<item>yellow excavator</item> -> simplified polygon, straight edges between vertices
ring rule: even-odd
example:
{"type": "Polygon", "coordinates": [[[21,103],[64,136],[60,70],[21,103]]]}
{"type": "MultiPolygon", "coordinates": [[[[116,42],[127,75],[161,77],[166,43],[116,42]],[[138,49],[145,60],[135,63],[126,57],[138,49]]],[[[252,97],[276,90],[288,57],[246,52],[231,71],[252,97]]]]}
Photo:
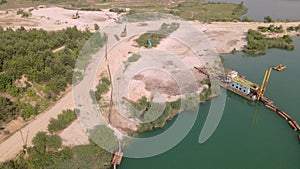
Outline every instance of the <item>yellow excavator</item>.
{"type": "Polygon", "coordinates": [[[76,14],[74,14],[72,15],[72,19],[76,19],[80,18],[78,11],[77,10],[76,14]]]}

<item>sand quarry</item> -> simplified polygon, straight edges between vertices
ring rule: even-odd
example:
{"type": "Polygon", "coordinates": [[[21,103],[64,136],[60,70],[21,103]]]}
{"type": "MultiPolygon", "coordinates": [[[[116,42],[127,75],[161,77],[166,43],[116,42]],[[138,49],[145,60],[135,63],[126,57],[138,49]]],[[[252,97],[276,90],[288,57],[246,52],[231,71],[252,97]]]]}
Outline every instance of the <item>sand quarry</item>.
{"type": "MultiPolygon", "coordinates": [[[[71,17],[77,11],[54,7],[46,7],[48,8],[34,9],[31,12],[31,16],[23,19],[20,15],[16,15],[17,10],[0,11],[0,27],[16,29],[22,26],[28,29],[32,29],[59,30],[69,27],[78,26],[76,27],[82,30],[88,29],[94,32],[94,24],[98,24],[101,29],[113,22],[119,17],[116,13],[109,12],[108,10],[98,11],[79,11],[80,19],[71,19],[71,17]]],[[[7,127],[7,131],[14,134],[5,140],[5,135],[0,135],[0,155],[1,153],[0,162],[14,157],[22,149],[23,145],[20,131],[24,134],[28,133],[28,145],[30,145],[33,137],[39,131],[46,131],[49,120],[55,117],[64,109],[73,109],[74,107],[72,92],[69,89],[59,101],[45,112],[39,115],[31,121],[26,123],[24,128],[25,122],[20,119],[11,122],[7,127]]],[[[202,32],[203,32],[217,53],[228,53],[234,49],[241,50],[246,43],[245,37],[248,29],[255,29],[259,26],[267,26],[270,24],[251,22],[252,23],[234,22],[223,22],[211,23],[189,22],[193,25],[202,32]]],[[[135,77],[129,87],[131,91],[129,98],[133,100],[137,100],[144,95],[150,97],[152,89],[159,87],[166,89],[168,86],[166,82],[173,83],[175,87],[173,89],[177,91],[175,83],[172,79],[165,74],[161,74],[161,78],[158,72],[144,72],[135,77]]],[[[88,138],[83,131],[77,119],[73,124],[59,134],[63,140],[63,144],[69,146],[84,144],[88,144],[88,138]]],[[[110,54],[116,56],[105,64],[110,64],[113,70],[128,57],[128,52],[138,53],[139,49],[133,46],[133,39],[129,39],[128,41],[120,44],[110,54]]],[[[171,39],[166,39],[157,47],[163,50],[172,50],[176,53],[183,53],[182,59],[187,65],[194,66],[188,58],[189,52],[186,48],[182,47],[175,41],[171,39]]],[[[131,123],[124,121],[123,117],[115,114],[109,121],[116,127],[122,129],[124,134],[129,130],[135,130],[137,123],[133,122],[131,123]]],[[[298,26],[300,22],[294,22],[290,23],[273,23],[277,26],[282,25],[284,29],[290,26],[298,26]]],[[[105,74],[105,70],[101,70],[101,65],[98,72],[98,78],[105,74]]],[[[196,79],[200,80],[206,77],[200,75],[196,79]]],[[[165,90],[166,93],[171,94],[173,91],[165,90]]],[[[272,36],[282,36],[282,34],[273,34],[272,36]]],[[[293,35],[297,33],[284,32],[293,35]]],[[[24,11],[29,11],[29,9],[24,9],[24,11]]]]}

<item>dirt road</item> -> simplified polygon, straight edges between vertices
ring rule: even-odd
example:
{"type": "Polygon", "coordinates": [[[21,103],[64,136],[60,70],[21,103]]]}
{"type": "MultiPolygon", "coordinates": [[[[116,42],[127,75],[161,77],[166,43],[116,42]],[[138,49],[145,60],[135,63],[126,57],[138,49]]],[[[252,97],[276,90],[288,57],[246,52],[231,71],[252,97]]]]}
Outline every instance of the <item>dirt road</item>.
{"type": "MultiPolygon", "coordinates": [[[[32,138],[36,135],[37,132],[41,131],[45,131],[47,130],[47,126],[50,119],[50,118],[54,118],[59,114],[65,109],[73,109],[74,107],[72,95],[72,92],[70,91],[62,98],[56,103],[56,105],[46,112],[37,116],[35,120],[34,120],[29,124],[23,128],[21,130],[25,139],[26,139],[26,135],[28,131],[28,147],[29,145],[30,147],[32,138]]],[[[2,162],[6,160],[14,158],[20,151],[23,147],[23,143],[20,132],[17,132],[14,134],[6,140],[1,144],[0,145],[0,162],[2,162]]]]}

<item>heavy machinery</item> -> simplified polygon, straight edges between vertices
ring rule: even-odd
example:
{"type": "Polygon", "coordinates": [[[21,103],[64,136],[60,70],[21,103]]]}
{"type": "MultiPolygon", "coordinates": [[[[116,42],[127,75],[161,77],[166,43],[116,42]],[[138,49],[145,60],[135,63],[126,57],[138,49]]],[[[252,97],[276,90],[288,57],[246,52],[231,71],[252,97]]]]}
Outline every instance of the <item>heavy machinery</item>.
{"type": "Polygon", "coordinates": [[[269,68],[269,70],[266,70],[263,81],[261,87],[261,88],[258,94],[258,99],[259,101],[261,97],[264,96],[265,90],[269,80],[272,69],[273,68],[269,68]]]}
{"type": "Polygon", "coordinates": [[[76,14],[74,14],[72,15],[72,19],[76,19],[80,18],[78,11],[77,10],[76,14]]]}
{"type": "Polygon", "coordinates": [[[122,33],[121,32],[121,37],[126,37],[127,35],[127,33],[126,24],[122,33]]]}

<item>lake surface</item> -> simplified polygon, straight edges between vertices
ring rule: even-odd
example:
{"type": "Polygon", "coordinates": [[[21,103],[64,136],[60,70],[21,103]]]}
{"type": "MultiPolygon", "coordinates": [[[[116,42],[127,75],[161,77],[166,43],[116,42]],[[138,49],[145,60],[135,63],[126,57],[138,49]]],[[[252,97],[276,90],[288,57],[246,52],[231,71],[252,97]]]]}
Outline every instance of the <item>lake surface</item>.
{"type": "Polygon", "coordinates": [[[267,16],[271,16],[271,18],[276,19],[284,20],[286,19],[299,20],[300,18],[300,0],[207,0],[207,2],[225,2],[236,3],[240,3],[243,1],[245,6],[248,8],[248,12],[246,15],[251,19],[257,20],[259,21],[263,21],[264,17],[267,16]]]}
{"type": "MultiPolygon", "coordinates": [[[[197,169],[201,168],[206,169],[252,169],[256,168],[271,169],[295,169],[300,168],[300,144],[297,138],[297,132],[293,131],[286,121],[274,112],[267,109],[260,103],[250,102],[239,96],[228,91],[226,105],[222,119],[217,129],[210,139],[201,145],[198,141],[199,135],[205,121],[211,102],[201,105],[198,117],[196,122],[189,134],[177,146],[161,155],[142,159],[124,158],[119,169],[197,169]]],[[[300,92],[298,88],[300,85],[300,38],[294,38],[296,47],[294,51],[289,51],[273,49],[269,50],[266,55],[252,57],[239,53],[225,56],[225,67],[236,69],[248,79],[260,84],[263,78],[264,72],[268,67],[276,65],[280,63],[287,66],[287,69],[281,72],[272,71],[270,79],[265,95],[270,98],[296,121],[300,122],[299,98],[300,92]]],[[[142,134],[145,137],[162,131],[166,129],[142,134]]],[[[129,148],[135,148],[129,144],[129,148]]],[[[186,112],[185,116],[190,116],[186,112]]]]}

